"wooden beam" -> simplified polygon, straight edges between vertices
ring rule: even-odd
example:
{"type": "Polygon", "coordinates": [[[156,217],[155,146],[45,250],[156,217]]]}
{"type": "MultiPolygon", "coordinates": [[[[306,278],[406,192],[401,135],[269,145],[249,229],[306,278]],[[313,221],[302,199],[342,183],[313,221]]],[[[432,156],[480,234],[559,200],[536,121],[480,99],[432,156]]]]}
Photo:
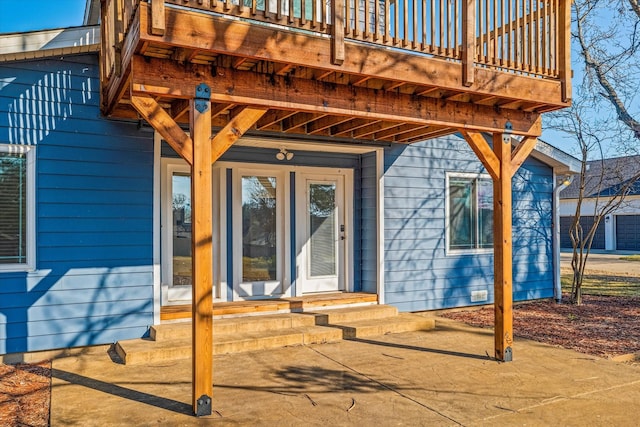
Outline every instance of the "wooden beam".
{"type": "Polygon", "coordinates": [[[159,36],[163,36],[166,30],[165,17],[165,4],[164,0],[151,0],[151,26],[150,31],[152,35],[159,36]]]}
{"type": "Polygon", "coordinates": [[[256,123],[258,119],[264,115],[268,109],[264,108],[243,107],[239,107],[227,125],[218,132],[211,142],[211,163],[215,163],[224,152],[230,147],[252,126],[256,123]]]}
{"type": "Polygon", "coordinates": [[[512,177],[516,173],[519,168],[524,162],[534,148],[537,142],[537,138],[533,137],[525,137],[519,144],[513,152],[511,158],[511,171],[512,177]]]}
{"type": "Polygon", "coordinates": [[[510,136],[503,140],[503,134],[495,133],[493,137],[493,151],[499,163],[499,177],[493,179],[494,209],[494,277],[495,355],[496,359],[503,361],[512,361],[513,326],[512,297],[512,199],[511,178],[512,174],[511,167],[511,141],[510,136]]]}
{"type": "Polygon", "coordinates": [[[345,41],[344,64],[338,65],[332,63],[331,38],[299,33],[265,25],[258,25],[240,20],[232,20],[198,12],[166,8],[167,26],[164,36],[156,36],[148,33],[149,10],[145,3],[140,3],[140,43],[151,42],[217,53],[248,57],[252,59],[285,63],[293,63],[298,66],[320,69],[327,73],[335,72],[360,75],[385,80],[396,80],[400,75],[407,84],[437,87],[449,90],[467,90],[474,93],[535,102],[544,101],[560,109],[569,105],[561,100],[560,82],[553,79],[538,79],[477,67],[474,74],[474,85],[465,88],[462,81],[462,64],[447,60],[407,54],[399,50],[383,49],[376,45],[367,46],[360,43],[345,41]]]}
{"type": "Polygon", "coordinates": [[[181,157],[189,164],[193,164],[193,144],[192,140],[171,117],[153,98],[146,96],[131,95],[131,104],[138,112],[167,142],[176,152],[181,157]]]}
{"type": "Polygon", "coordinates": [[[192,402],[194,413],[198,416],[210,415],[212,411],[213,377],[213,306],[212,294],[213,284],[212,245],[212,184],[212,171],[211,164],[212,148],[210,140],[211,132],[211,109],[207,94],[202,98],[192,99],[190,111],[190,132],[193,139],[191,177],[192,238],[192,402]]]}
{"type": "Polygon", "coordinates": [[[500,179],[501,173],[500,161],[487,142],[481,133],[466,131],[461,131],[462,135],[490,175],[493,177],[494,182],[500,179]]]}
{"type": "Polygon", "coordinates": [[[424,124],[491,132],[503,132],[502,124],[507,120],[512,123],[514,134],[540,136],[541,129],[537,122],[539,115],[515,110],[501,110],[493,107],[431,98],[422,98],[390,91],[380,91],[363,87],[352,87],[299,78],[268,75],[254,72],[219,68],[216,76],[211,76],[208,67],[193,65],[188,70],[174,62],[137,56],[133,58],[132,93],[175,98],[189,98],[193,92],[193,83],[201,77],[212,89],[211,98],[212,102],[220,103],[224,102],[270,108],[336,115],[345,115],[357,118],[396,121],[417,124],[424,124]]]}

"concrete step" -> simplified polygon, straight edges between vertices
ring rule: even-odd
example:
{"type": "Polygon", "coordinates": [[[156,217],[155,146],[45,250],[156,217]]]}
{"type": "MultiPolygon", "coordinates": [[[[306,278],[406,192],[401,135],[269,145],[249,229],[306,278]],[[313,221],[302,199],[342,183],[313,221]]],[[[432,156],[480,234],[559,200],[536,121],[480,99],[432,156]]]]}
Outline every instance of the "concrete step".
{"type": "Polygon", "coordinates": [[[118,341],[115,347],[117,354],[126,365],[144,364],[167,361],[185,359],[191,357],[191,336],[187,338],[179,338],[162,341],[155,341],[148,339],[137,339],[118,341]]]}
{"type": "MultiPolygon", "coordinates": [[[[221,354],[261,350],[289,346],[333,342],[343,339],[361,338],[392,333],[434,329],[435,319],[408,313],[398,314],[396,307],[381,305],[367,305],[310,312],[275,314],[213,319],[213,354],[221,354]]],[[[150,338],[120,341],[116,345],[116,351],[125,364],[140,364],[190,358],[192,353],[191,346],[191,322],[155,325],[150,328],[150,338]]]]}
{"type": "MultiPolygon", "coordinates": [[[[213,354],[224,354],[278,348],[288,346],[312,344],[341,341],[343,333],[340,329],[320,326],[304,326],[262,331],[239,332],[226,334],[218,334],[214,332],[213,345],[213,354]]],[[[147,339],[139,339],[119,341],[116,345],[116,352],[126,365],[130,365],[150,363],[190,358],[192,353],[191,346],[191,335],[186,337],[168,338],[158,341],[147,339]]]]}
{"type": "Polygon", "coordinates": [[[342,340],[343,333],[338,329],[329,327],[317,326],[310,327],[302,327],[269,331],[253,332],[247,332],[236,334],[214,335],[214,354],[223,354],[262,350],[289,346],[315,344],[332,342],[336,342],[342,340]]]}
{"type": "Polygon", "coordinates": [[[316,322],[319,325],[327,325],[342,324],[346,322],[352,322],[375,319],[382,319],[397,316],[398,312],[396,307],[385,305],[371,305],[367,306],[352,307],[336,309],[330,309],[323,311],[315,312],[316,322]]]}
{"type": "Polygon", "coordinates": [[[423,330],[423,331],[435,329],[435,319],[409,313],[401,313],[394,317],[372,319],[360,320],[352,322],[345,322],[338,324],[333,323],[330,325],[342,329],[344,339],[362,338],[393,333],[416,331],[423,330]]]}
{"type": "MultiPolygon", "coordinates": [[[[299,313],[288,313],[286,314],[280,314],[214,319],[213,324],[214,334],[229,334],[247,332],[257,332],[317,325],[315,315],[299,313]]],[[[150,328],[150,338],[154,340],[159,341],[176,338],[191,337],[191,322],[182,322],[180,323],[174,323],[155,325],[150,328]]]]}

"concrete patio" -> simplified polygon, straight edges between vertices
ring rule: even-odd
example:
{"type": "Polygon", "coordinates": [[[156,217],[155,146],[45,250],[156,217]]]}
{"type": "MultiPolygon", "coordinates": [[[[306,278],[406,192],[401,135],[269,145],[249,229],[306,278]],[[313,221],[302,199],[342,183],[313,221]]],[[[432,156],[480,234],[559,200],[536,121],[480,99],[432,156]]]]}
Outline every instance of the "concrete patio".
{"type": "Polygon", "coordinates": [[[513,363],[498,363],[489,357],[493,351],[493,332],[438,318],[435,331],[408,332],[349,341],[216,356],[214,362],[213,416],[198,419],[191,416],[191,360],[132,366],[113,363],[105,347],[87,348],[75,355],[54,360],[51,411],[51,425],[111,426],[154,425],[355,425],[370,426],[405,425],[454,426],[513,425],[616,426],[637,425],[640,412],[640,366],[623,364],[516,338],[513,363]]]}

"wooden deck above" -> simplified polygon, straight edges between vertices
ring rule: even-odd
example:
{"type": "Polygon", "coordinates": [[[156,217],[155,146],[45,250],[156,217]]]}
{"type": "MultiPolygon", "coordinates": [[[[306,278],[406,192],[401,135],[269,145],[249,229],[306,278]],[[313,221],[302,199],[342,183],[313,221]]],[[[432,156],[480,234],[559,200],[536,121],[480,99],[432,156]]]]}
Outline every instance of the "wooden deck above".
{"type": "Polygon", "coordinates": [[[246,0],[239,2],[207,0],[103,0],[102,99],[104,113],[113,117],[139,118],[131,96],[150,98],[177,123],[188,122],[189,103],[198,84],[204,83],[211,87],[212,127],[225,127],[246,107],[268,110],[248,131],[309,135],[348,139],[409,143],[463,130],[501,133],[509,121],[515,134],[534,136],[540,135],[540,114],[570,105],[569,30],[569,0],[545,0],[537,3],[529,0],[359,0],[332,0],[329,5],[317,0],[246,0]]]}

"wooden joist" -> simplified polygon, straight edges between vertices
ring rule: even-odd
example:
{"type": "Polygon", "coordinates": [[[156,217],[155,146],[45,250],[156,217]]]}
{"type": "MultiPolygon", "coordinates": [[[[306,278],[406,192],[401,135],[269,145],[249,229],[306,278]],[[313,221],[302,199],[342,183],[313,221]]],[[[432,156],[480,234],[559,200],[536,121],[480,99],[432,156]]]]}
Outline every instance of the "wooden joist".
{"type": "Polygon", "coordinates": [[[188,98],[193,95],[193,86],[201,80],[211,87],[211,102],[228,103],[303,112],[350,116],[354,118],[395,121],[413,124],[460,128],[486,132],[502,132],[505,120],[512,123],[514,133],[529,136],[539,136],[541,132],[538,114],[513,110],[502,110],[487,106],[429,98],[418,98],[407,94],[334,84],[305,79],[269,75],[253,72],[218,68],[217,76],[212,76],[207,67],[194,65],[187,69],[174,62],[135,56],[133,60],[132,85],[133,94],[175,98],[188,98]]]}

